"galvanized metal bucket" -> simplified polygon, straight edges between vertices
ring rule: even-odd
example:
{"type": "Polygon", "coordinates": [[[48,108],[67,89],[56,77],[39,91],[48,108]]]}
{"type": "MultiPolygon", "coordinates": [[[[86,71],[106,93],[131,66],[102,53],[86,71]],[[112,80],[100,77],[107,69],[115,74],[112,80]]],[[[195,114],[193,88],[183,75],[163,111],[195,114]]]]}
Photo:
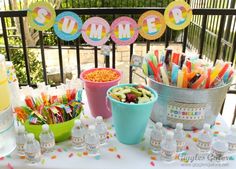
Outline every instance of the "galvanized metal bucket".
{"type": "Polygon", "coordinates": [[[157,82],[151,78],[147,78],[147,82],[148,86],[154,89],[158,94],[158,99],[154,106],[152,113],[151,118],[154,122],[161,122],[165,125],[174,128],[176,125],[176,123],[183,123],[184,128],[185,130],[202,129],[204,123],[207,123],[213,125],[217,116],[220,111],[228,90],[231,84],[226,85],[214,88],[194,90],[192,89],[178,88],[174,86],[170,86],[157,82]]]}

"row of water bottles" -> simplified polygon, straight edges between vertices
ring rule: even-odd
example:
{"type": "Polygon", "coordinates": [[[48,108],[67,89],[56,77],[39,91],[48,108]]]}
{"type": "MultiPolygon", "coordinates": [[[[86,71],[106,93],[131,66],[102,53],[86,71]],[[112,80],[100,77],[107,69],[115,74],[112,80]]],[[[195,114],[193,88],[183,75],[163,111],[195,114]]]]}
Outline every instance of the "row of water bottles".
{"type": "Polygon", "coordinates": [[[173,161],[175,158],[176,152],[180,152],[183,151],[185,143],[184,138],[185,140],[185,133],[183,129],[183,125],[182,123],[178,123],[176,124],[176,128],[174,132],[170,131],[166,131],[162,124],[163,123],[157,122],[151,133],[150,138],[150,142],[151,148],[154,153],[160,153],[162,160],[169,161],[173,161]]]}
{"type": "MultiPolygon", "coordinates": [[[[181,123],[177,123],[174,132],[170,131],[165,131],[165,129],[160,122],[156,122],[155,126],[151,132],[150,138],[150,142],[151,148],[154,153],[160,153],[162,160],[169,161],[169,162],[174,160],[175,158],[176,153],[180,153],[184,151],[185,144],[185,132],[183,129],[183,124],[181,123]]],[[[213,139],[213,135],[209,124],[204,124],[203,130],[199,133],[198,139],[197,146],[200,153],[204,152],[205,153],[211,153],[216,157],[223,157],[227,152],[234,153],[236,152],[236,125],[231,126],[231,128],[230,132],[226,135],[225,133],[221,132],[216,139],[213,139]]]]}
{"type": "MultiPolygon", "coordinates": [[[[42,124],[42,131],[39,136],[39,142],[34,138],[34,134],[30,133],[27,134],[24,126],[20,125],[17,129],[16,141],[18,154],[20,156],[25,156],[27,160],[31,163],[36,163],[40,161],[41,157],[41,153],[49,153],[53,151],[55,146],[55,140],[53,132],[50,130],[48,125],[44,124],[43,126],[42,124]]],[[[105,145],[107,141],[107,129],[106,125],[103,121],[103,119],[101,116],[97,116],[95,126],[91,125],[88,129],[82,124],[80,120],[76,120],[71,132],[72,138],[71,136],[72,146],[76,149],[85,149],[89,154],[90,155],[96,155],[99,153],[99,149],[100,145],[105,145]]]]}

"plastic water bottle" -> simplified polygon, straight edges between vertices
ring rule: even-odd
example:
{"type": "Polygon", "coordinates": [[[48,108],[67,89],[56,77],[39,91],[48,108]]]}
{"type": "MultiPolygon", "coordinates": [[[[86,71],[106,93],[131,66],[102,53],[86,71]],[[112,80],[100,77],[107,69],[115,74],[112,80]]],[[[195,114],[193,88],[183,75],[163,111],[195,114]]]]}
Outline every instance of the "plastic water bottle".
{"type": "Polygon", "coordinates": [[[199,151],[204,152],[209,152],[211,147],[212,137],[211,128],[210,130],[210,125],[208,124],[204,124],[203,129],[198,138],[197,146],[199,149],[199,151]]]}
{"type": "Polygon", "coordinates": [[[17,127],[16,139],[17,151],[19,156],[23,156],[25,155],[24,148],[24,144],[26,143],[27,139],[26,130],[25,132],[25,127],[22,125],[21,125],[17,127]]]}
{"type": "Polygon", "coordinates": [[[85,145],[85,130],[80,120],[78,120],[78,119],[74,121],[74,127],[72,129],[72,144],[75,149],[83,149],[85,145]]]}
{"type": "Polygon", "coordinates": [[[171,131],[167,131],[166,137],[165,137],[161,143],[161,159],[167,162],[173,162],[175,159],[176,152],[177,146],[176,142],[174,138],[174,133],[171,131]]]}
{"type": "Polygon", "coordinates": [[[176,126],[176,128],[174,132],[174,137],[176,141],[177,145],[177,152],[182,152],[185,144],[185,133],[183,129],[183,123],[177,123],[176,126]]]}
{"type": "Polygon", "coordinates": [[[226,138],[228,142],[229,146],[229,150],[231,153],[235,153],[236,151],[236,125],[232,125],[231,128],[230,132],[227,136],[226,138]]]}
{"type": "Polygon", "coordinates": [[[216,159],[220,160],[221,157],[225,157],[224,156],[228,151],[228,142],[226,140],[226,134],[224,133],[219,133],[219,134],[215,141],[213,142],[212,147],[212,154],[215,158],[216,156],[216,159]]]}
{"type": "Polygon", "coordinates": [[[27,141],[24,146],[25,154],[26,158],[28,161],[28,162],[32,163],[36,163],[40,161],[41,159],[41,151],[39,142],[34,138],[34,134],[30,133],[28,134],[27,135],[27,141]]]}
{"type": "Polygon", "coordinates": [[[96,132],[99,136],[99,140],[101,146],[102,145],[106,144],[107,138],[107,127],[103,120],[103,117],[101,116],[97,116],[96,119],[95,124],[96,122],[96,132]]]}
{"type": "Polygon", "coordinates": [[[99,141],[99,137],[95,130],[95,126],[91,125],[92,126],[89,126],[88,132],[86,136],[85,137],[85,144],[86,150],[91,156],[99,154],[99,146],[100,142],[99,141]]]}
{"type": "Polygon", "coordinates": [[[53,151],[54,149],[55,144],[55,140],[53,132],[49,129],[49,125],[48,124],[44,124],[43,126],[42,124],[42,131],[39,136],[40,141],[41,149],[43,153],[48,153],[53,151]]]}
{"type": "Polygon", "coordinates": [[[163,126],[161,122],[158,122],[154,125],[156,126],[152,129],[150,139],[150,145],[153,152],[155,153],[159,152],[161,147],[160,146],[161,142],[163,138],[163,126]]]}

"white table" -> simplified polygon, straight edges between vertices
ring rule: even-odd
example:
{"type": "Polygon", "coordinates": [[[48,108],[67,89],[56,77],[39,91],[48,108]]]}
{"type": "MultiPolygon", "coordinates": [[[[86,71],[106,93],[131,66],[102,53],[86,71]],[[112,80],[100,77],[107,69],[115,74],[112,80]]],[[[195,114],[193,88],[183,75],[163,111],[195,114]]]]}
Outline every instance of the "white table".
{"type": "MultiPolygon", "coordinates": [[[[195,167],[204,168],[220,168],[225,167],[234,169],[236,165],[236,156],[230,156],[230,159],[225,161],[222,163],[206,160],[200,160],[196,159],[193,163],[187,160],[177,160],[173,163],[169,164],[161,161],[159,155],[153,154],[149,148],[149,135],[153,124],[150,120],[145,134],[145,138],[140,144],[131,146],[122,144],[117,140],[115,136],[114,129],[110,127],[109,130],[109,135],[110,137],[106,146],[100,148],[100,156],[92,157],[88,156],[85,151],[76,151],[72,149],[70,141],[64,142],[56,145],[55,151],[47,155],[43,155],[41,162],[33,165],[27,164],[25,159],[19,159],[14,152],[9,156],[0,159],[0,169],[21,169],[34,168],[41,169],[39,168],[60,169],[122,169],[141,169],[164,168],[197,168],[195,167]]],[[[195,140],[196,142],[199,131],[193,132],[187,132],[186,135],[187,151],[187,155],[192,158],[196,152],[195,140]]],[[[216,125],[212,129],[216,136],[219,131],[227,132],[228,128],[226,124],[223,120],[221,116],[217,116],[216,125]]],[[[88,105],[85,100],[85,113],[87,118],[90,118],[89,113],[88,105]]],[[[107,123],[111,124],[111,120],[107,123]]]]}

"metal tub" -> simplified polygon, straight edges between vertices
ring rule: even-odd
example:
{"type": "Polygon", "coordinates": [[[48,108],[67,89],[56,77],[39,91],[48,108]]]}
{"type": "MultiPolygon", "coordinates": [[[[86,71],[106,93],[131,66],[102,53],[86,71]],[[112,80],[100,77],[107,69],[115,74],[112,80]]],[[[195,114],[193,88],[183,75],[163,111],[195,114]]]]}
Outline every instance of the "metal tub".
{"type": "Polygon", "coordinates": [[[195,90],[191,89],[179,88],[172,86],[168,86],[164,84],[159,83],[154,80],[150,78],[147,78],[147,82],[148,86],[154,89],[158,94],[158,99],[154,106],[151,117],[151,120],[155,122],[161,122],[165,125],[174,128],[176,125],[176,123],[183,123],[184,128],[185,130],[202,129],[204,123],[207,123],[213,125],[217,116],[220,111],[228,90],[231,84],[229,84],[219,87],[207,89],[203,89],[195,90]]]}

